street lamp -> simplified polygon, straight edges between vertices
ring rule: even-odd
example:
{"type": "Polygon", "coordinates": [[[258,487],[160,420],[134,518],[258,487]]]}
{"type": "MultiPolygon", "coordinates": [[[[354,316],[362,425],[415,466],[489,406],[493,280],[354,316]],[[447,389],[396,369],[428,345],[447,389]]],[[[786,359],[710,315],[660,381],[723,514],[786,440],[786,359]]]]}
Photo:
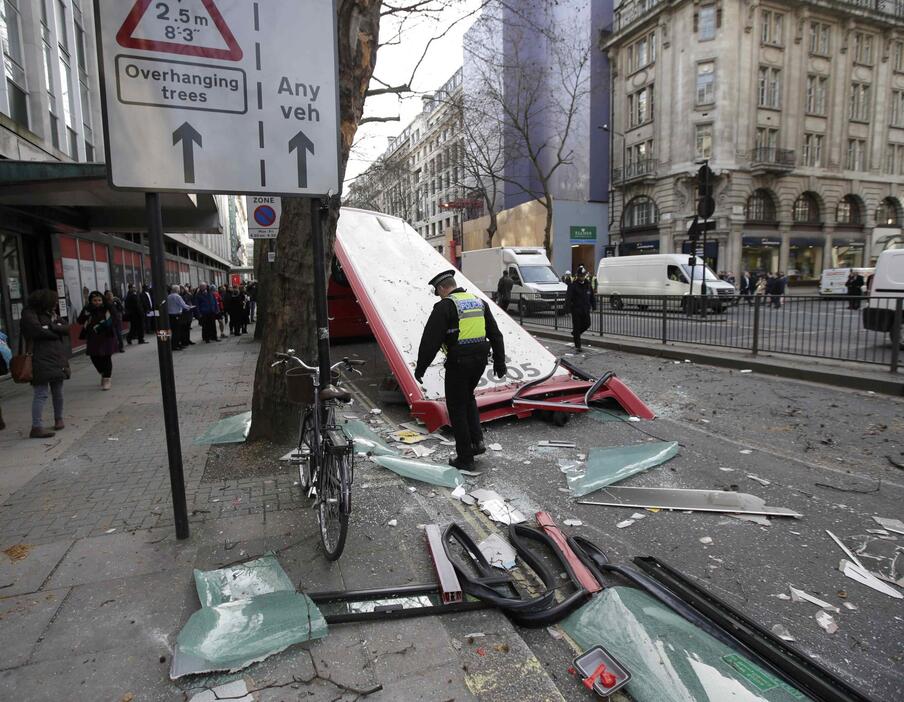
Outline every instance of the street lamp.
{"type": "MultiPolygon", "coordinates": [[[[621,137],[622,141],[621,178],[620,177],[622,200],[622,208],[620,230],[620,236],[624,242],[624,217],[626,209],[626,194],[625,190],[626,170],[626,138],[624,134],[615,130],[610,128],[608,124],[604,124],[598,128],[612,135],[621,137]]],[[[610,220],[610,227],[614,220],[614,216],[610,220]]],[[[614,169],[610,168],[610,174],[614,173],[614,169]]],[[[610,149],[610,163],[611,161],[611,147],[610,149]]]]}

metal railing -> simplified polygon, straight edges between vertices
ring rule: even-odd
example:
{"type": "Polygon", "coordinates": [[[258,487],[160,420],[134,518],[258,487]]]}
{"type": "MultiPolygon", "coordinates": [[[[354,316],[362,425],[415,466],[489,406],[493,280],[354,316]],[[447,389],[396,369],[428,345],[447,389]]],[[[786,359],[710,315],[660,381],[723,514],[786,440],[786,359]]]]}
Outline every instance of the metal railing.
{"type": "Polygon", "coordinates": [[[781,148],[761,146],[756,148],[750,152],[749,157],[751,161],[754,165],[768,166],[777,166],[783,168],[793,168],[795,165],[795,151],[781,148]]]}
{"type": "Polygon", "coordinates": [[[655,167],[655,158],[647,158],[632,162],[628,162],[624,168],[617,168],[613,169],[613,182],[623,182],[653,174],[655,167]]]}
{"type": "MultiPolygon", "coordinates": [[[[729,294],[700,296],[596,296],[596,308],[590,314],[590,327],[585,334],[646,339],[664,344],[671,342],[744,350],[753,354],[770,353],[865,363],[888,366],[892,372],[898,372],[901,354],[903,298],[851,297],[844,295],[828,297],[789,295],[755,295],[745,296],[729,294]],[[864,321],[868,316],[872,329],[865,329],[864,321]]],[[[546,327],[565,332],[572,332],[572,316],[566,312],[564,294],[514,294],[506,312],[523,325],[546,327]]]]}

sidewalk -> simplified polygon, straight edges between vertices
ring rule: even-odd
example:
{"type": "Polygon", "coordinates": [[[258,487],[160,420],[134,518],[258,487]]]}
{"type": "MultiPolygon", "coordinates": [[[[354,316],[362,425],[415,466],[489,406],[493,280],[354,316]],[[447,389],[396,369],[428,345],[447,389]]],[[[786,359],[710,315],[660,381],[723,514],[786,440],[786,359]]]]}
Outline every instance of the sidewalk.
{"type": "MultiPolygon", "coordinates": [[[[290,467],[273,462],[287,447],[196,447],[191,440],[219,418],[248,410],[258,345],[248,336],[211,345],[199,343],[174,357],[191,538],[179,543],[174,534],[155,345],[133,346],[114,358],[113,390],[101,392],[97,374],[84,357],[73,361],[73,378],[65,384],[67,428],[48,441],[29,440],[31,388],[3,383],[0,398],[8,427],[0,436],[0,552],[0,570],[0,698],[28,700],[184,700],[198,690],[198,680],[169,681],[168,673],[175,636],[198,605],[191,569],[210,569],[275,550],[283,567],[302,590],[351,589],[430,582],[435,578],[419,524],[468,518],[456,513],[458,501],[430,499],[445,490],[424,486],[412,495],[400,478],[366,463],[356,474],[356,501],[346,551],[339,562],[330,564],[319,553],[315,513],[301,499],[290,467]],[[397,517],[397,528],[385,526],[397,517]]],[[[291,648],[243,671],[256,700],[357,700],[337,684],[362,688],[380,684],[384,689],[367,700],[555,700],[563,698],[519,634],[499,612],[489,611],[434,618],[334,626],[322,641],[291,648]],[[468,632],[487,632],[482,639],[467,638],[468,632]]],[[[472,523],[473,530],[484,537],[487,525],[472,523]]]]}

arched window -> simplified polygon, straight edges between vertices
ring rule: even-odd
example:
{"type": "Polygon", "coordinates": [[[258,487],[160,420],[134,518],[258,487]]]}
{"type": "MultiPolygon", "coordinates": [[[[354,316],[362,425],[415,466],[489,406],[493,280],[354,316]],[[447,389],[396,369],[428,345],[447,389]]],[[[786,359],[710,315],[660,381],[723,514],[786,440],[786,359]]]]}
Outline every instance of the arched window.
{"type": "Polygon", "coordinates": [[[646,196],[639,196],[632,199],[626,206],[624,216],[624,228],[636,228],[652,226],[658,224],[658,210],[653,200],[646,196]]]}
{"type": "Polygon", "coordinates": [[[750,222],[775,222],[777,218],[774,199],[769,191],[765,189],[757,189],[750,197],[747,202],[746,211],[746,219],[750,222]]]}
{"type": "Polygon", "coordinates": [[[804,192],[796,200],[793,207],[793,221],[798,224],[818,224],[821,222],[819,202],[813,193],[804,192]]]}
{"type": "Polygon", "coordinates": [[[900,205],[895,198],[888,197],[883,200],[877,210],[876,217],[876,224],[880,227],[901,227],[900,205]]]}
{"type": "Polygon", "coordinates": [[[836,222],[840,224],[858,225],[862,225],[863,221],[862,211],[858,200],[852,195],[846,195],[839,203],[836,210],[836,222]]]}

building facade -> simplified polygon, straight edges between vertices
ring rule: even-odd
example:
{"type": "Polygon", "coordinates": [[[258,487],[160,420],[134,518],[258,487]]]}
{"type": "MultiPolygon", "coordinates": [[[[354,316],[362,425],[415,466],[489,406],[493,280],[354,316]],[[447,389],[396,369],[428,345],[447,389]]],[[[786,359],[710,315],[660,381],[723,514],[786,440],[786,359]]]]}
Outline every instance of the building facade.
{"type": "Polygon", "coordinates": [[[620,255],[690,251],[687,232],[697,206],[696,173],[706,161],[715,174],[715,231],[708,232],[705,256],[715,271],[786,272],[793,282],[815,282],[824,268],[869,265],[883,248],[901,243],[902,201],[904,194],[904,3],[879,0],[628,0],[616,6],[613,24],[602,40],[612,66],[612,181],[614,190],[612,232],[620,255]]]}
{"type": "MultiPolygon", "coordinates": [[[[62,314],[79,310],[88,291],[109,289],[122,296],[129,284],[151,283],[150,262],[142,217],[126,216],[143,208],[142,196],[117,193],[106,187],[100,91],[95,34],[94,3],[90,0],[0,0],[0,41],[3,55],[0,64],[0,315],[0,329],[9,335],[14,346],[18,341],[19,319],[29,294],[40,288],[58,289],[62,314]]],[[[167,282],[225,281],[229,267],[241,261],[241,242],[247,235],[239,198],[199,196],[192,201],[185,195],[181,213],[186,215],[175,233],[165,235],[167,282]]],[[[81,344],[76,329],[72,339],[74,348],[81,344]]],[[[178,198],[165,199],[171,206],[178,198]]]]}

